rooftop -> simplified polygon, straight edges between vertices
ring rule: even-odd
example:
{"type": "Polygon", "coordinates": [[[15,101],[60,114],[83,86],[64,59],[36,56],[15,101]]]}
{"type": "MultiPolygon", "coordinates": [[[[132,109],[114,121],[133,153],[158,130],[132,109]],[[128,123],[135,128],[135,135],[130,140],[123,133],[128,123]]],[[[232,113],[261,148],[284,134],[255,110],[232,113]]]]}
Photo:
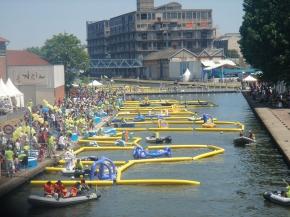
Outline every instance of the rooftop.
{"type": "Polygon", "coordinates": [[[43,66],[50,65],[47,61],[43,59],[39,56],[35,54],[25,50],[7,50],[7,55],[6,53],[7,59],[7,65],[10,66],[43,66]]]}
{"type": "Polygon", "coordinates": [[[0,37],[0,42],[10,42],[8,40],[2,37],[0,37]]]}
{"type": "Polygon", "coordinates": [[[187,52],[196,57],[215,57],[217,56],[222,57],[224,56],[223,49],[205,49],[200,52],[192,52],[184,48],[180,49],[168,48],[169,49],[165,49],[155,52],[154,52],[145,57],[144,60],[159,60],[163,59],[164,60],[169,59],[174,56],[183,51],[187,52]]]}

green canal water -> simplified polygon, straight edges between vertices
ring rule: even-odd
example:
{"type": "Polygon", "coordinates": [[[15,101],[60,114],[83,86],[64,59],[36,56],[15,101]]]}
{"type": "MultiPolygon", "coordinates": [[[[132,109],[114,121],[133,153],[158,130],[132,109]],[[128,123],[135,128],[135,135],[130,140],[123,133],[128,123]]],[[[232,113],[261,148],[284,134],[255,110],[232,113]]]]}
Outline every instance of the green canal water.
{"type": "MultiPolygon", "coordinates": [[[[177,99],[187,100],[194,99],[202,99],[212,101],[219,107],[194,109],[200,113],[209,113],[220,120],[239,121],[245,124],[247,130],[252,129],[257,137],[257,144],[243,148],[234,146],[232,142],[238,135],[234,133],[180,133],[170,132],[161,135],[170,135],[173,139],[173,144],[213,144],[225,148],[225,153],[220,155],[195,162],[191,162],[172,164],[160,164],[137,166],[124,172],[123,179],[144,178],[170,178],[196,180],[201,182],[201,186],[122,186],[98,187],[102,194],[100,200],[69,207],[56,209],[36,209],[29,206],[26,200],[30,193],[41,194],[42,188],[24,185],[1,200],[1,216],[5,212],[7,216],[60,217],[125,217],[129,216],[148,217],[156,216],[177,217],[185,216],[210,217],[242,217],[289,216],[290,209],[264,201],[262,193],[267,190],[283,189],[284,185],[281,179],[289,177],[289,170],[278,150],[262,125],[257,119],[240,92],[235,94],[187,95],[177,96],[177,99]]],[[[131,157],[131,152],[115,153],[104,152],[97,154],[108,156],[115,160],[125,160],[131,157]]],[[[204,152],[204,150],[172,151],[175,156],[192,156],[204,152]]],[[[37,179],[57,178],[59,174],[42,174],[37,179]]],[[[145,137],[151,133],[135,133],[135,135],[145,137]]],[[[156,96],[163,98],[176,98],[176,96],[156,96]]],[[[83,153],[82,155],[91,155],[94,153],[83,153]]]]}

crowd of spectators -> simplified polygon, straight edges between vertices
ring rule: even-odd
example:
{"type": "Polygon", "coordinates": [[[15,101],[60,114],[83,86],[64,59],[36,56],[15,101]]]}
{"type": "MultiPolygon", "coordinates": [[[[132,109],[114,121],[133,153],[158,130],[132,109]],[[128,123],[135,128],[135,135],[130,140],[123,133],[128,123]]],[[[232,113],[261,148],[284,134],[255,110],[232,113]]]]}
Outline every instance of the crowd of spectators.
{"type": "Polygon", "coordinates": [[[270,85],[266,83],[261,83],[259,84],[254,84],[250,86],[250,90],[249,94],[251,95],[252,99],[258,101],[256,102],[262,103],[270,107],[279,108],[290,108],[290,90],[285,90],[284,92],[278,91],[270,85]]]}
{"type": "Polygon", "coordinates": [[[118,91],[113,91],[105,89],[98,90],[94,90],[84,87],[78,87],[75,93],[62,100],[57,101],[54,105],[41,105],[33,106],[25,112],[23,119],[19,120],[18,124],[13,126],[14,132],[8,134],[3,131],[5,130],[0,128],[0,164],[2,173],[8,176],[12,176],[19,170],[27,168],[28,164],[28,157],[35,156],[40,161],[48,157],[52,158],[56,155],[56,150],[64,150],[76,144],[71,139],[73,133],[81,136],[88,131],[94,130],[95,126],[94,120],[94,116],[101,112],[110,115],[117,109],[117,99],[118,91]],[[37,116],[39,118],[33,118],[37,116]]]}

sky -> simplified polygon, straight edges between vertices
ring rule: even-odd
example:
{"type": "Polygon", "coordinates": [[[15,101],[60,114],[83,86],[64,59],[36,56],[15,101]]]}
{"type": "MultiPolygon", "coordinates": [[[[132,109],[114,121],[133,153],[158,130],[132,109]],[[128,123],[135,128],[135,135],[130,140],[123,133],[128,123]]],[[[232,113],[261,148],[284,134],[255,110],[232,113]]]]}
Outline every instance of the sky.
{"type": "MultiPolygon", "coordinates": [[[[4,37],[10,41],[7,49],[24,49],[30,47],[43,46],[46,40],[59,33],[68,33],[73,34],[79,38],[86,45],[86,21],[96,21],[106,19],[136,10],[136,0],[0,0],[0,37],[4,37]]],[[[173,1],[181,3],[184,9],[213,9],[213,22],[218,34],[238,32],[242,22],[243,10],[242,4],[244,0],[155,0],[155,7],[173,1]]]]}

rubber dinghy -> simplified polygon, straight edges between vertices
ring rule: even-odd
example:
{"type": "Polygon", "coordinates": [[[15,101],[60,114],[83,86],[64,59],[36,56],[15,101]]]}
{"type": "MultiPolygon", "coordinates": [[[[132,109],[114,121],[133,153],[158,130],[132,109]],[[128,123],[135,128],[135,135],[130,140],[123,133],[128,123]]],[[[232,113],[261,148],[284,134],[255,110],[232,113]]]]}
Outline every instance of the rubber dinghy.
{"type": "Polygon", "coordinates": [[[80,203],[87,202],[87,201],[99,199],[102,196],[98,193],[96,192],[92,192],[87,195],[83,195],[75,197],[64,198],[60,198],[58,199],[54,197],[49,197],[34,195],[30,195],[28,198],[28,202],[33,206],[52,207],[61,207],[78,204],[80,203]]]}
{"type": "Polygon", "coordinates": [[[280,191],[274,191],[272,192],[264,192],[263,197],[267,200],[274,203],[285,206],[290,206],[290,198],[282,196],[282,192],[280,191]]]}
{"type": "Polygon", "coordinates": [[[158,144],[166,142],[164,143],[171,143],[172,141],[172,140],[171,136],[161,137],[151,136],[149,136],[145,138],[146,140],[146,142],[150,143],[154,143],[158,144]]]}
{"type": "Polygon", "coordinates": [[[252,143],[254,143],[257,141],[254,139],[252,139],[248,137],[242,136],[241,137],[234,139],[234,144],[239,145],[244,145],[252,143]]]}

